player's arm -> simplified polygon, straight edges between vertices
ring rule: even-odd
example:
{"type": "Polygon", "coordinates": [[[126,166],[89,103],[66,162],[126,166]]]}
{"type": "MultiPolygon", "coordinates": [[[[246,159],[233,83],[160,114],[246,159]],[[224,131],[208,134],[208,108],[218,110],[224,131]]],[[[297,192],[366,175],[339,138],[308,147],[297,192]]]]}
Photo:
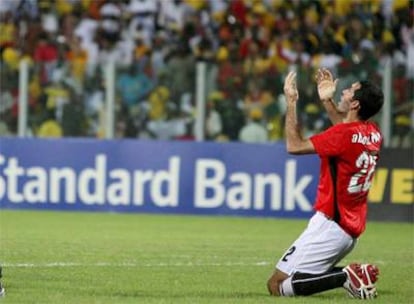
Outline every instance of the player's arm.
{"type": "Polygon", "coordinates": [[[285,123],[286,141],[287,149],[288,153],[295,154],[304,154],[315,153],[315,149],[312,142],[308,139],[304,139],[300,131],[298,122],[297,120],[296,105],[298,98],[298,93],[296,83],[296,72],[290,72],[285,79],[284,90],[287,106],[285,123]]]}
{"type": "Polygon", "coordinates": [[[318,94],[323,106],[325,109],[332,124],[336,124],[342,122],[345,117],[345,113],[339,111],[333,98],[336,88],[339,79],[334,80],[332,75],[330,71],[324,68],[318,70],[315,77],[317,84],[318,94]]]}

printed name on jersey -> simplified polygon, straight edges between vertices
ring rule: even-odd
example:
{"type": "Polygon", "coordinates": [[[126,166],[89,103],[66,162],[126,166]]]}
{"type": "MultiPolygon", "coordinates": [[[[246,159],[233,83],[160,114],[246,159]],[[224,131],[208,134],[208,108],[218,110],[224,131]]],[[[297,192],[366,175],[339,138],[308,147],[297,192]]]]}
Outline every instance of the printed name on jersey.
{"type": "Polygon", "coordinates": [[[372,143],[376,143],[380,142],[381,138],[381,134],[378,132],[371,132],[371,134],[367,136],[363,135],[361,132],[357,132],[359,133],[352,134],[352,143],[359,143],[364,145],[368,145],[372,143]]]}

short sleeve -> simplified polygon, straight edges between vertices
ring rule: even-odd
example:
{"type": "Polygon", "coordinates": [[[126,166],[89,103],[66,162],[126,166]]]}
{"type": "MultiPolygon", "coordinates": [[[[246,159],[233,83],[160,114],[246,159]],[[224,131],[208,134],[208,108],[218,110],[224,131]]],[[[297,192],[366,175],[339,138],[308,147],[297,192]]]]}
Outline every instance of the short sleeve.
{"type": "Polygon", "coordinates": [[[347,141],[344,135],[344,128],[342,128],[342,124],[339,124],[332,127],[321,133],[314,135],[310,139],[313,144],[317,154],[322,157],[326,157],[337,156],[341,154],[346,149],[347,145],[347,141]]]}

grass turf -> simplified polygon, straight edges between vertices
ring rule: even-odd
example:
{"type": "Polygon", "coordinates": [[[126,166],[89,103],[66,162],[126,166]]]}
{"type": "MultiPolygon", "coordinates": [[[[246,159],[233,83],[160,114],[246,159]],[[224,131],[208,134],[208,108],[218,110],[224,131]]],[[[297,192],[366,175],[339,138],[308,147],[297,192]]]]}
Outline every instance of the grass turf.
{"type": "MultiPolygon", "coordinates": [[[[18,211],[0,210],[0,261],[3,265],[3,279],[6,289],[6,297],[0,300],[0,304],[17,303],[88,303],[275,303],[351,303],[356,301],[347,297],[343,289],[338,289],[305,298],[273,298],[267,295],[265,284],[278,258],[306,226],[307,221],[263,218],[213,217],[165,215],[18,211]]],[[[379,296],[374,303],[414,303],[414,270],[414,241],[412,224],[370,222],[365,233],[356,248],[343,262],[373,262],[380,267],[380,278],[377,284],[379,296]]]]}

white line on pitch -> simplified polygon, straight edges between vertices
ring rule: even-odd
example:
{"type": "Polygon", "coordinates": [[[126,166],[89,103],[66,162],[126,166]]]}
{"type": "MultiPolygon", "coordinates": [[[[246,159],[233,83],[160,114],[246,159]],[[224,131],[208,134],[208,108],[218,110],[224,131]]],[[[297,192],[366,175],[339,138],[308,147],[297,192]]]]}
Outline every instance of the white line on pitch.
{"type": "MultiPolygon", "coordinates": [[[[267,261],[251,262],[208,262],[196,261],[194,262],[174,262],[170,263],[166,262],[156,263],[144,263],[124,262],[118,263],[104,262],[90,263],[68,262],[56,262],[34,263],[4,263],[0,264],[0,265],[4,267],[17,268],[42,268],[65,267],[193,267],[216,266],[225,266],[229,267],[238,266],[244,267],[259,266],[268,266],[273,264],[267,261]]],[[[374,263],[378,265],[383,265],[386,263],[383,261],[375,261],[374,263]]]]}
{"type": "Polygon", "coordinates": [[[261,262],[250,263],[236,262],[211,263],[205,262],[188,262],[166,263],[111,263],[107,262],[89,263],[62,262],[36,263],[3,263],[2,266],[4,267],[17,268],[42,268],[65,267],[180,267],[184,266],[191,267],[216,266],[230,266],[228,267],[237,266],[267,266],[271,264],[271,263],[263,261],[261,262]]]}

